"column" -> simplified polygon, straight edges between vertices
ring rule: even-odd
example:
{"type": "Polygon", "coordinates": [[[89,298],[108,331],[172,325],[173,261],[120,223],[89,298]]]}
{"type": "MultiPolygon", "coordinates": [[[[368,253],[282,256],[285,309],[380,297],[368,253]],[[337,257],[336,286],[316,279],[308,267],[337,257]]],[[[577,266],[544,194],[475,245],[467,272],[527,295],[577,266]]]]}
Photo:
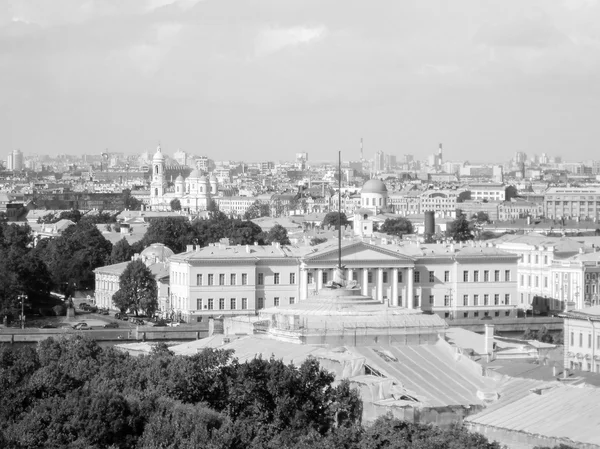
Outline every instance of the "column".
{"type": "Polygon", "coordinates": [[[406,302],[408,309],[413,309],[414,297],[414,286],[413,288],[414,280],[414,267],[408,267],[406,274],[407,283],[406,302]]]}
{"type": "Polygon", "coordinates": [[[383,268],[378,268],[377,273],[377,289],[376,293],[377,295],[377,299],[379,302],[383,302],[383,268]]]}
{"type": "Polygon", "coordinates": [[[393,267],[392,272],[392,280],[391,293],[392,299],[390,303],[391,305],[395,306],[399,306],[398,301],[398,269],[393,267]]]}
{"type": "Polygon", "coordinates": [[[300,298],[298,299],[302,300],[307,299],[308,295],[308,274],[307,269],[304,265],[304,267],[301,267],[300,274],[300,298]]]}
{"type": "Polygon", "coordinates": [[[362,295],[367,296],[368,296],[368,269],[364,268],[362,270],[363,279],[362,284],[362,295]]]}
{"type": "Polygon", "coordinates": [[[322,289],[323,285],[323,269],[319,268],[317,271],[317,278],[316,283],[317,287],[317,291],[319,291],[322,289]]]}
{"type": "Polygon", "coordinates": [[[351,282],[353,279],[353,269],[349,268],[348,270],[347,268],[346,278],[346,282],[351,282]]]}

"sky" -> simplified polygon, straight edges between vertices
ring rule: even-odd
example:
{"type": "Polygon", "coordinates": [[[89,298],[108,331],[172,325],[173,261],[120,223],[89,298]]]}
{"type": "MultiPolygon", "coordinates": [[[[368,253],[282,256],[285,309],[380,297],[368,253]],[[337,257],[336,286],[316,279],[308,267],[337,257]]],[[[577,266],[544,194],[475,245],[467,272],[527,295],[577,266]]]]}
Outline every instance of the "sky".
{"type": "Polygon", "coordinates": [[[98,154],[106,150],[131,154],[154,150],[159,142],[167,155],[179,149],[218,160],[293,160],[295,152],[308,152],[310,160],[335,160],[340,149],[345,160],[358,160],[361,137],[366,159],[379,150],[399,157],[409,153],[422,160],[443,142],[445,160],[506,161],[517,151],[558,156],[568,160],[598,159],[600,87],[600,0],[194,0],[1,0],[0,5],[0,155],[19,148],[26,154],[98,154]]]}

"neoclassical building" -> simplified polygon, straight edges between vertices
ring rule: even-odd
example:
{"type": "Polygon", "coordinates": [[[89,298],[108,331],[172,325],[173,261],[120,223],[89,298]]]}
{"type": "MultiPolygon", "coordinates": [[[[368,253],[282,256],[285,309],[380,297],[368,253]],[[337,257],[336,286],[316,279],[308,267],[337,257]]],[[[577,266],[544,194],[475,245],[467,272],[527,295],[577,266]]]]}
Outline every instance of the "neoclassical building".
{"type": "Polygon", "coordinates": [[[217,196],[218,192],[218,182],[214,174],[207,178],[200,170],[194,169],[185,180],[181,174],[175,180],[173,189],[167,189],[167,183],[165,177],[165,158],[159,145],[152,161],[152,174],[150,194],[150,206],[153,211],[171,210],[171,202],[175,199],[179,200],[183,211],[192,213],[207,210],[211,200],[217,196]]]}
{"type": "MultiPolygon", "coordinates": [[[[516,316],[518,308],[516,274],[518,256],[488,246],[399,243],[390,240],[370,241],[351,239],[342,243],[342,262],[346,271],[346,278],[360,285],[361,293],[393,307],[422,310],[448,318],[475,318],[516,316]]],[[[204,248],[189,246],[186,252],[172,256],[170,260],[171,304],[176,314],[193,321],[205,316],[224,315],[254,315],[263,308],[295,303],[314,296],[332,279],[338,256],[337,243],[333,242],[315,246],[260,246],[256,245],[232,246],[224,243],[211,245],[204,248]]]]}

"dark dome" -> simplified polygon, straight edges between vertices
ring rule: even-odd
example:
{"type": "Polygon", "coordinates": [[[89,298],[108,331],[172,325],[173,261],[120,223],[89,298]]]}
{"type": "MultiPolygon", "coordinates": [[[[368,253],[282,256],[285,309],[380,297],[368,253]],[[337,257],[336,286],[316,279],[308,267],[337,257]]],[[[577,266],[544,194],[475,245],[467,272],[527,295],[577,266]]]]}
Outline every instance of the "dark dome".
{"type": "Polygon", "coordinates": [[[364,183],[362,188],[361,193],[387,193],[387,188],[384,182],[378,179],[372,179],[364,183]]]}

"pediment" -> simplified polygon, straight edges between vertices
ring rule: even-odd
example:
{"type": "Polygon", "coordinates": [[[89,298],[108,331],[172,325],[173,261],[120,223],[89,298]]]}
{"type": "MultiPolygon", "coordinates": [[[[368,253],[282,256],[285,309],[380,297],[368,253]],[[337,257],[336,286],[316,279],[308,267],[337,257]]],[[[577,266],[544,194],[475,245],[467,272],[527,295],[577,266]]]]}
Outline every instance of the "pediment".
{"type": "MultiPolygon", "coordinates": [[[[342,264],[354,262],[384,262],[410,266],[414,265],[414,259],[398,251],[399,248],[390,249],[362,242],[354,242],[342,246],[342,264]]],[[[304,257],[304,261],[308,264],[315,263],[327,263],[333,266],[337,265],[338,259],[338,248],[328,248],[327,250],[310,254],[304,257]]]]}

